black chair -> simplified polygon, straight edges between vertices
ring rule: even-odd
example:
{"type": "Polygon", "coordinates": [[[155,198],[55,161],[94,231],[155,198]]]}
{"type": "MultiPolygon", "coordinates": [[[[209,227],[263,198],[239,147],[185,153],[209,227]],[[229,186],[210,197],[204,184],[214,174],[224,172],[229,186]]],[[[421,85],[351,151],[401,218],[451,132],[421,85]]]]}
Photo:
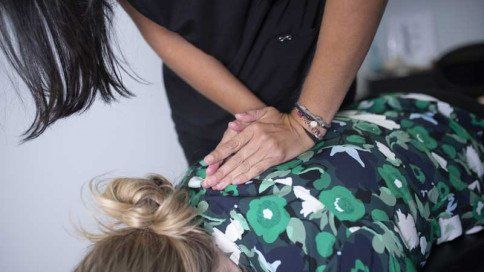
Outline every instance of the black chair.
{"type": "Polygon", "coordinates": [[[465,235],[455,239],[455,240],[441,244],[432,248],[431,252],[423,271],[428,272],[453,271],[464,272],[471,272],[484,271],[484,230],[480,232],[472,235],[465,235]]]}

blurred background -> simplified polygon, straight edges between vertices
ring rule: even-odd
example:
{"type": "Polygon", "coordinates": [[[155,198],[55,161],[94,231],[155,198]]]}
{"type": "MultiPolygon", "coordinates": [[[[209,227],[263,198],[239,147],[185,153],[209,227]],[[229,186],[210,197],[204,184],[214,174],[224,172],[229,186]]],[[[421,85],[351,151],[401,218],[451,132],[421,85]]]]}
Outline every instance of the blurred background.
{"type": "MultiPolygon", "coordinates": [[[[183,175],[186,164],[171,121],[170,112],[163,87],[160,60],[145,43],[131,21],[121,9],[116,9],[116,33],[122,51],[132,69],[150,84],[141,84],[126,76],[126,84],[138,97],[125,99],[111,105],[96,103],[88,112],[58,122],[37,139],[23,144],[19,144],[22,132],[28,127],[33,116],[33,106],[25,90],[0,55],[0,213],[0,271],[12,272],[49,271],[70,271],[82,256],[88,243],[77,237],[73,225],[80,221],[89,227],[92,221],[81,200],[81,186],[94,177],[143,176],[149,173],[159,173],[176,182],[183,175]]],[[[375,40],[358,76],[358,97],[389,89],[397,91],[416,91],[420,88],[436,88],[440,86],[438,65],[447,53],[464,46],[484,42],[484,0],[395,0],[390,1],[375,40]]],[[[467,57],[465,61],[470,62],[476,57],[467,57]]]]}

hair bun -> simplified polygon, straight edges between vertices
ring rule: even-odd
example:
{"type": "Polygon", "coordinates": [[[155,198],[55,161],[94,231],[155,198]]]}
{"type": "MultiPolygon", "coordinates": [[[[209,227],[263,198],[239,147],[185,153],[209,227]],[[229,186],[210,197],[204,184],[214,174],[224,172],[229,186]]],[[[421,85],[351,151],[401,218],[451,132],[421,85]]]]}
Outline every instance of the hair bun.
{"type": "Polygon", "coordinates": [[[91,186],[91,190],[97,203],[103,212],[114,219],[114,223],[112,227],[105,227],[110,231],[115,231],[120,228],[124,228],[149,229],[158,234],[180,239],[189,232],[198,231],[197,225],[193,222],[198,213],[190,206],[187,192],[176,189],[170,182],[161,176],[153,175],[145,179],[133,178],[121,178],[115,179],[108,183],[103,190],[99,184],[91,186]]]}

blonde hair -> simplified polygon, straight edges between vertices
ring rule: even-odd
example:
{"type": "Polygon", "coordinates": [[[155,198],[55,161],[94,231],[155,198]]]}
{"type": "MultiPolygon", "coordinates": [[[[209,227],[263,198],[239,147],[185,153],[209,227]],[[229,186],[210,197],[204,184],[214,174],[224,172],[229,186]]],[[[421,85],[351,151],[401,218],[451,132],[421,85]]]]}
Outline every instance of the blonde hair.
{"type": "Polygon", "coordinates": [[[213,270],[215,266],[216,254],[215,247],[210,235],[201,229],[196,221],[197,213],[188,203],[188,195],[186,191],[177,189],[168,181],[160,176],[151,176],[145,179],[121,178],[110,181],[104,186],[100,183],[91,182],[89,187],[97,204],[102,212],[112,219],[107,223],[99,220],[101,232],[96,234],[83,231],[84,236],[93,242],[90,250],[74,271],[79,272],[208,272],[213,270]]]}

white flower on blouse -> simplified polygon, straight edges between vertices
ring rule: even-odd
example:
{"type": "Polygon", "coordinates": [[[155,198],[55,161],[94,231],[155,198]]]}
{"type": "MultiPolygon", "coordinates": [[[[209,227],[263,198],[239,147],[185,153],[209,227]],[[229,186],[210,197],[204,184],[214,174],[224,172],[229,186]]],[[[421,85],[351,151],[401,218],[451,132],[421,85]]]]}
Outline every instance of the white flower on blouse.
{"type": "Polygon", "coordinates": [[[447,170],[447,161],[439,155],[433,152],[431,152],[432,157],[434,158],[442,169],[447,170]]]}
{"type": "Polygon", "coordinates": [[[475,180],[475,181],[468,185],[468,189],[473,190],[477,190],[478,193],[482,192],[481,191],[481,189],[480,184],[478,180],[475,180]]]}
{"type": "Polygon", "coordinates": [[[242,234],[244,233],[244,229],[241,223],[237,220],[235,220],[231,219],[231,223],[228,224],[226,228],[225,235],[230,241],[234,242],[240,239],[242,239],[242,234]]]}
{"type": "Polygon", "coordinates": [[[359,155],[358,150],[361,151],[369,152],[369,151],[354,145],[336,145],[338,146],[333,146],[331,150],[330,156],[333,156],[338,153],[345,153],[352,157],[355,160],[362,166],[360,167],[365,167],[365,164],[361,159],[359,155]]]}
{"type": "Polygon", "coordinates": [[[272,180],[276,183],[279,183],[285,185],[292,186],[293,181],[291,177],[287,177],[287,178],[282,179],[278,179],[272,180]]]}
{"type": "Polygon", "coordinates": [[[314,213],[320,211],[324,208],[324,205],[317,199],[310,194],[310,190],[305,188],[301,186],[295,186],[293,189],[294,194],[298,199],[302,200],[302,208],[300,213],[306,218],[309,214],[314,213]]]}
{"type": "Polygon", "coordinates": [[[425,255],[427,248],[428,243],[425,237],[426,236],[422,236],[421,238],[420,236],[420,246],[421,252],[424,256],[425,255]]]}
{"type": "Polygon", "coordinates": [[[419,239],[416,228],[414,219],[411,214],[406,215],[402,213],[400,209],[397,212],[398,221],[397,224],[397,231],[400,235],[406,247],[410,250],[414,249],[415,248],[419,245],[419,239]]]}
{"type": "Polygon", "coordinates": [[[429,112],[422,114],[418,113],[414,113],[410,114],[409,118],[412,120],[413,119],[419,119],[419,118],[431,123],[435,125],[438,125],[438,122],[433,118],[434,114],[430,112],[429,112]]]}
{"type": "Polygon", "coordinates": [[[465,234],[468,235],[474,234],[479,232],[484,229],[484,227],[482,226],[476,225],[478,226],[473,226],[473,227],[467,230],[466,230],[465,234]]]}
{"type": "Polygon", "coordinates": [[[439,218],[439,224],[441,231],[441,235],[437,240],[437,244],[444,243],[442,242],[450,241],[458,237],[462,234],[462,226],[459,215],[455,215],[455,216],[448,218],[439,218]]]}
{"type": "Polygon", "coordinates": [[[484,163],[480,161],[479,155],[476,151],[472,146],[468,146],[466,149],[466,158],[470,168],[481,178],[483,176],[484,172],[484,163]]]}
{"type": "Polygon", "coordinates": [[[241,252],[237,245],[228,237],[222,232],[218,229],[213,227],[213,231],[212,236],[214,237],[214,241],[216,245],[219,249],[225,253],[231,253],[230,257],[229,257],[234,263],[238,265],[239,263],[240,256],[241,252]]]}
{"type": "Polygon", "coordinates": [[[450,117],[450,115],[453,111],[454,109],[447,103],[440,101],[437,104],[438,111],[443,115],[447,117],[450,117]]]}
{"type": "Polygon", "coordinates": [[[188,187],[191,188],[200,188],[201,186],[202,181],[203,181],[200,177],[196,176],[195,176],[191,178],[188,183],[188,187]]]}
{"type": "Polygon", "coordinates": [[[385,145],[377,141],[376,140],[377,147],[380,152],[389,160],[391,161],[395,161],[396,160],[396,156],[394,152],[393,152],[385,145]]]}
{"type": "Polygon", "coordinates": [[[342,111],[338,114],[345,116],[345,117],[357,120],[364,121],[375,124],[379,126],[390,130],[399,129],[400,127],[401,126],[392,120],[386,120],[387,116],[383,115],[374,114],[368,113],[360,113],[357,111],[352,110],[348,110],[346,111],[342,111]]]}
{"type": "Polygon", "coordinates": [[[258,255],[258,260],[260,265],[265,268],[270,272],[276,272],[277,270],[277,269],[281,263],[281,261],[279,260],[277,260],[272,263],[270,263],[266,260],[264,255],[258,250],[254,246],[253,251],[256,252],[258,255]]]}
{"type": "Polygon", "coordinates": [[[408,93],[410,94],[402,95],[399,97],[413,99],[423,101],[432,101],[436,102],[440,101],[436,98],[435,97],[424,94],[418,93],[408,93]]]}

